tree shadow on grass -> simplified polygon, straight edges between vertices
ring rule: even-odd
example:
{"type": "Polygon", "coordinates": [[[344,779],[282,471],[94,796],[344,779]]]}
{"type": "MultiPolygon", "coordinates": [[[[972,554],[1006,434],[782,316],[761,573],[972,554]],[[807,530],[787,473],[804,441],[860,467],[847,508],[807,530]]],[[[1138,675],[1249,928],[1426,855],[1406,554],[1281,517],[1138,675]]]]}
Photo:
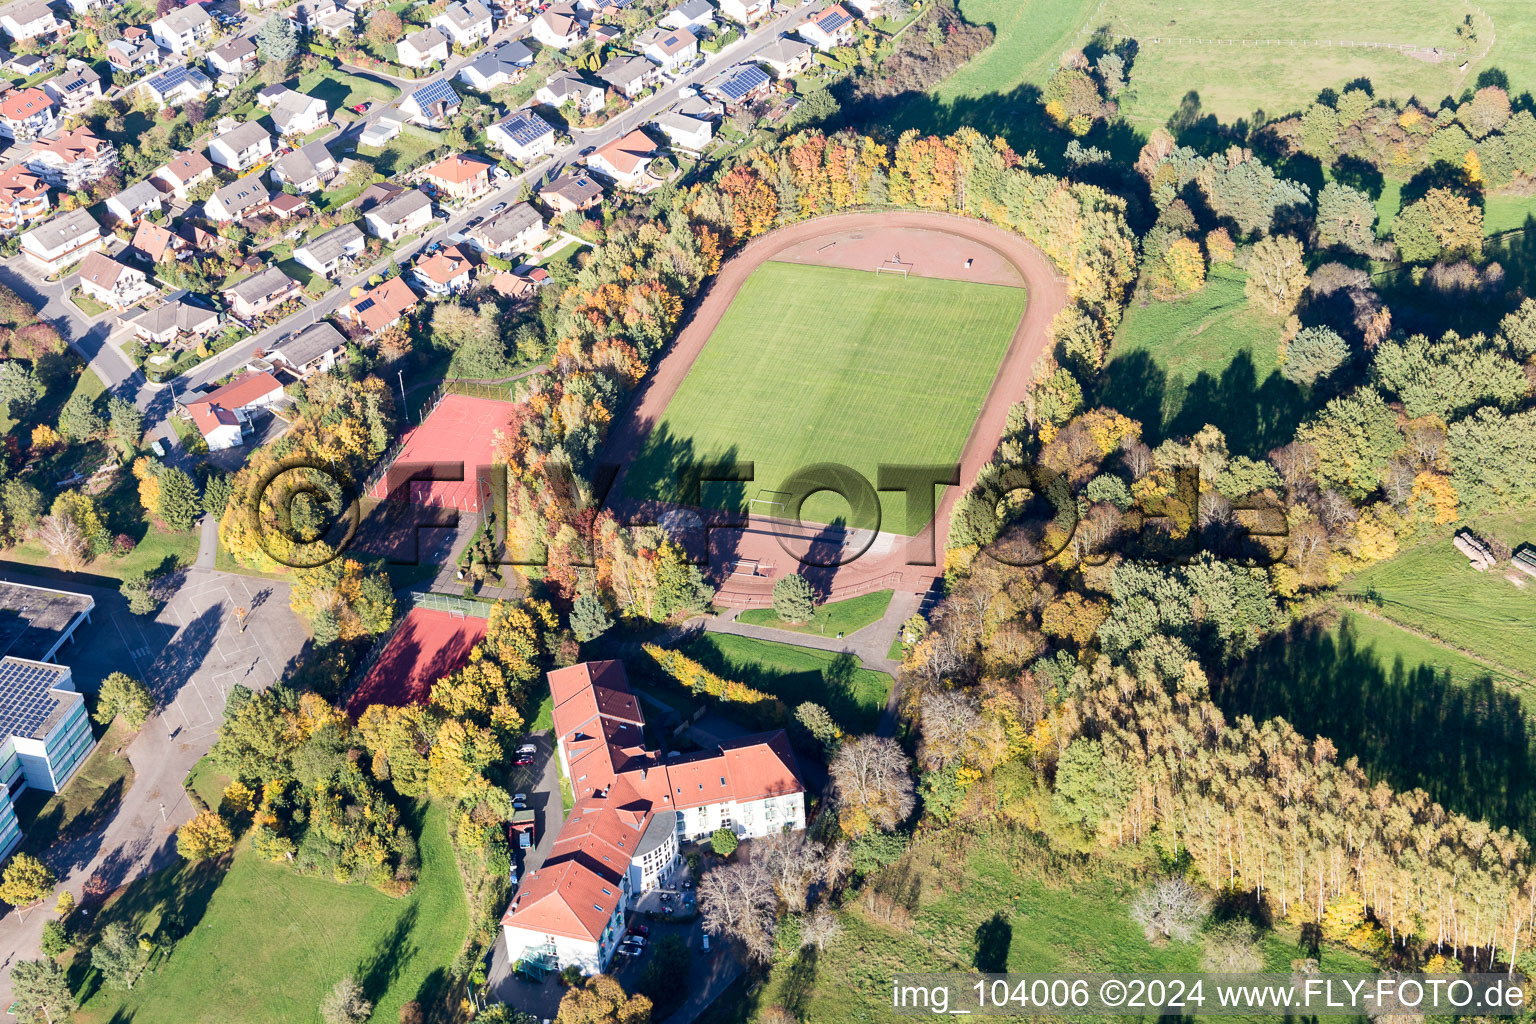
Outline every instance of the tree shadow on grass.
{"type": "Polygon", "coordinates": [[[413,904],[405,909],[386,935],[377,943],[373,951],[359,968],[358,981],[367,999],[376,1003],[398,979],[421,950],[412,937],[419,915],[418,907],[413,904]]]}
{"type": "MultiPolygon", "coordinates": [[[[822,705],[845,730],[862,732],[874,729],[881,709],[861,706],[853,693],[860,664],[852,654],[838,654],[821,669],[787,670],[756,662],[739,662],[722,654],[706,637],[686,641],[679,649],[714,673],[777,696],[791,711],[800,703],[808,701],[822,705]]],[[[731,710],[727,704],[721,709],[729,717],[731,710]]]]}
{"type": "Polygon", "coordinates": [[[982,973],[1002,973],[1006,971],[1012,936],[1012,924],[999,912],[978,926],[975,933],[976,947],[974,962],[975,969],[982,973]]]}
{"type": "Polygon", "coordinates": [[[1358,638],[1347,619],[1336,636],[1317,621],[1303,623],[1267,642],[1215,688],[1218,702],[1229,716],[1284,717],[1305,735],[1324,735],[1337,745],[1341,761],[1357,756],[1368,776],[1401,789],[1420,787],[1448,809],[1527,832],[1536,823],[1536,801],[1526,783],[1534,763],[1532,726],[1518,700],[1486,676],[1464,685],[1424,664],[1410,669],[1399,656],[1389,671],[1383,668],[1376,651],[1358,638]]]}

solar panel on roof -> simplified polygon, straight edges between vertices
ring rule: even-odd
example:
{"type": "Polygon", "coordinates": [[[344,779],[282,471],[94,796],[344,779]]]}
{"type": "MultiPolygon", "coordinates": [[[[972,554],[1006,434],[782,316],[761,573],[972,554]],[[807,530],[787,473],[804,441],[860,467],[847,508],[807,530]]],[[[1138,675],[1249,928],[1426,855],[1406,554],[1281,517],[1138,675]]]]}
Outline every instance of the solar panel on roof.
{"type": "Polygon", "coordinates": [[[844,11],[828,11],[817,23],[820,28],[827,32],[835,31],[852,21],[852,17],[844,11]]]}
{"type": "Polygon", "coordinates": [[[63,669],[10,659],[0,660],[0,737],[15,735],[33,737],[60,702],[48,692],[63,676],[63,669]]]}
{"type": "Polygon", "coordinates": [[[719,86],[719,91],[733,100],[739,100],[768,82],[767,74],[754,65],[741,68],[726,81],[719,86]]]}
{"type": "Polygon", "coordinates": [[[359,302],[355,307],[356,312],[360,313],[372,308],[375,304],[375,300],[371,298],[366,298],[359,302]]]}
{"type": "Polygon", "coordinates": [[[412,98],[422,110],[426,110],[438,104],[457,105],[461,102],[459,97],[445,79],[438,79],[417,90],[412,94],[412,98]]]}

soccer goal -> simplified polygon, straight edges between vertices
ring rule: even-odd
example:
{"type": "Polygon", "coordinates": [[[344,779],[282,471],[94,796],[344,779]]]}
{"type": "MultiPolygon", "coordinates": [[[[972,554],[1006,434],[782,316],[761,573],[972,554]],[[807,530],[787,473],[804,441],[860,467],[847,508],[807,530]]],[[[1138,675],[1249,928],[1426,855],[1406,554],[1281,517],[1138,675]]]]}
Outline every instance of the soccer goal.
{"type": "Polygon", "coordinates": [[[785,511],[787,500],[789,496],[788,492],[768,489],[760,489],[755,497],[749,500],[748,504],[750,513],[773,516],[782,515],[785,511]]]}
{"type": "Polygon", "coordinates": [[[874,271],[877,276],[881,274],[888,274],[899,275],[905,279],[909,276],[909,272],[912,266],[911,264],[905,264],[888,261],[877,266],[874,271]]]}

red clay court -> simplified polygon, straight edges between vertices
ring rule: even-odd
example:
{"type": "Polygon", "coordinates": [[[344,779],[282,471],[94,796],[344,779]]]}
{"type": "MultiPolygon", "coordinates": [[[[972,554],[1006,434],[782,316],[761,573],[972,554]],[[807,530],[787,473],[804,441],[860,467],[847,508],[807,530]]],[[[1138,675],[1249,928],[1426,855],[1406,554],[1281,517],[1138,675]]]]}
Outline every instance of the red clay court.
{"type": "Polygon", "coordinates": [[[348,702],[348,712],[355,717],[372,704],[400,706],[427,701],[433,683],[466,665],[472,648],[485,636],[488,624],[487,619],[416,607],[408,613],[391,636],[381,654],[348,702]]]}
{"type": "Polygon", "coordinates": [[[477,480],[477,472],[490,468],[495,432],[505,429],[511,418],[514,403],[452,394],[444,396],[423,422],[403,435],[401,448],[388,471],[370,490],[368,496],[380,501],[396,493],[410,476],[459,476],[458,464],[463,463],[462,479],[418,479],[409,481],[409,502],[417,505],[479,512],[490,496],[477,480]]]}

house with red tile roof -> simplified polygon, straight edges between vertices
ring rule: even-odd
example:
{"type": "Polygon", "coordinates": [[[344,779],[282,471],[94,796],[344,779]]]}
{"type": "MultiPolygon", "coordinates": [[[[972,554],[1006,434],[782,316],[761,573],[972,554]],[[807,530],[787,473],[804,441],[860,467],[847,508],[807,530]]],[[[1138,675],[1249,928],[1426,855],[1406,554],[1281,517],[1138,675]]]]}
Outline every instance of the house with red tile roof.
{"type": "Polygon", "coordinates": [[[463,154],[453,154],[424,171],[424,178],[434,186],[439,193],[452,199],[468,200],[490,190],[490,174],[493,164],[479,157],[463,154]]]}
{"type": "Polygon", "coordinates": [[[259,408],[268,408],[279,401],[284,394],[282,386],[270,372],[245,372],[221,387],[185,404],[185,411],[205,439],[211,452],[238,446],[243,442],[244,433],[250,429],[250,411],[259,408]]]}
{"type": "Polygon", "coordinates": [[[341,317],[362,327],[370,337],[397,323],[419,303],[419,298],[402,277],[395,277],[363,292],[356,299],[337,310],[341,317]]]}
{"type": "Polygon", "coordinates": [[[13,89],[0,96],[0,135],[18,141],[28,141],[52,132],[56,129],[55,101],[40,88],[13,89]]]}
{"type": "Polygon", "coordinates": [[[625,188],[633,188],[642,184],[657,148],[655,142],[644,132],[638,129],[608,143],[586,157],[586,164],[588,168],[625,188]]]}
{"type": "Polygon", "coordinates": [[[22,165],[15,165],[0,174],[0,231],[13,232],[28,222],[45,217],[50,210],[49,187],[38,177],[30,173],[22,165]]]}
{"type": "Polygon", "coordinates": [[[573,966],[588,974],[605,971],[625,930],[627,914],[639,896],[663,883],[681,864],[680,841],[700,839],[720,828],[730,828],[744,838],[804,829],[805,793],[784,731],[734,739],[712,750],[671,758],[645,747],[641,709],[619,661],[586,662],[548,673],[557,756],[576,800],[543,864],[525,876],[501,922],[510,956],[557,969],[573,966]]]}
{"type": "Polygon", "coordinates": [[[459,246],[450,246],[416,262],[410,272],[413,281],[422,287],[431,297],[438,298],[460,293],[468,288],[472,280],[473,266],[459,246]]]}

